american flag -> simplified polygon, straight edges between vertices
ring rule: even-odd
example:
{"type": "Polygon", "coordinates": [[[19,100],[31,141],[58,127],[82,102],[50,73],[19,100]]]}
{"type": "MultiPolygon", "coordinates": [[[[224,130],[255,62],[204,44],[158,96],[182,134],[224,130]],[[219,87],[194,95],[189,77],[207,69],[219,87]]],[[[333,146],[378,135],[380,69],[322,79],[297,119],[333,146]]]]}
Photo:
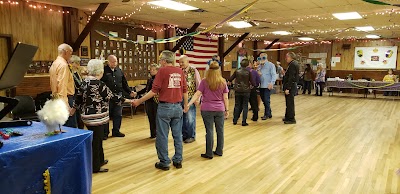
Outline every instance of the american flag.
{"type": "MultiPolygon", "coordinates": [[[[192,37],[190,37],[182,44],[181,48],[184,48],[186,51],[185,56],[186,54],[189,58],[189,64],[195,67],[199,70],[204,70],[208,66],[207,62],[212,59],[212,56],[218,54],[218,40],[214,38],[208,37],[208,36],[204,34],[200,34],[192,37]]],[[[177,29],[176,30],[176,34],[177,36],[181,36],[187,34],[187,30],[177,29]]],[[[179,59],[180,55],[178,50],[176,56],[176,62],[179,63],[179,59]]],[[[178,41],[177,42],[177,43],[182,40],[182,39],[178,41]]]]}

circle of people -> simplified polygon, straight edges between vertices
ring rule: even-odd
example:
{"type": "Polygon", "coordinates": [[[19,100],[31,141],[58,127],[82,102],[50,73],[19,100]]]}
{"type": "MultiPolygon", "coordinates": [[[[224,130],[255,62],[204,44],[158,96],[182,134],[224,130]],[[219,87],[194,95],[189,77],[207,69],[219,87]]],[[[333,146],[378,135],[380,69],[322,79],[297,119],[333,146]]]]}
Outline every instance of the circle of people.
{"type": "MultiPolygon", "coordinates": [[[[101,167],[109,162],[104,158],[103,143],[109,136],[109,119],[113,120],[112,137],[122,137],[126,136],[120,130],[122,118],[122,103],[129,103],[136,107],[144,103],[150,126],[150,138],[156,138],[156,148],[159,161],[155,163],[155,168],[169,171],[171,162],[175,168],[182,168],[183,154],[183,143],[193,143],[196,138],[196,107],[200,106],[201,113],[206,131],[206,152],[200,156],[209,160],[216,156],[223,156],[224,140],[224,122],[229,116],[228,86],[232,86],[232,82],[235,81],[233,88],[235,92],[235,104],[233,114],[233,124],[236,125],[242,112],[242,126],[248,126],[247,119],[249,101],[253,113],[252,120],[257,122],[260,100],[264,103],[265,110],[261,119],[266,120],[272,118],[272,112],[270,104],[270,96],[277,78],[282,80],[286,101],[286,112],[282,122],[286,124],[295,124],[294,96],[297,92],[297,84],[299,80],[299,66],[296,60],[296,54],[292,52],[286,53],[286,60],[288,67],[286,71],[278,64],[269,63],[267,53],[261,53],[255,62],[244,59],[240,62],[240,66],[228,80],[224,79],[221,74],[221,63],[215,55],[209,63],[203,80],[196,68],[190,66],[188,57],[184,55],[180,57],[179,62],[180,67],[175,66],[175,53],[167,50],[160,52],[159,64],[151,64],[150,69],[151,76],[147,81],[146,87],[138,92],[130,88],[122,71],[118,66],[116,56],[112,55],[108,56],[106,67],[103,60],[91,59],[88,63],[85,71],[80,72],[80,58],[72,54],[72,47],[67,44],[61,44],[58,48],[58,56],[50,68],[50,83],[53,96],[58,96],[70,107],[70,116],[65,126],[83,129],[85,125],[93,133],[92,150],[93,173],[109,171],[101,167]],[[175,150],[174,156],[170,159],[168,153],[168,136],[171,129],[175,150]],[[216,129],[217,143],[214,151],[214,125],[216,129]],[[144,95],[140,98],[134,99],[139,95],[144,95]]],[[[317,71],[318,75],[316,79],[322,95],[324,75],[322,68],[317,71]]]]}

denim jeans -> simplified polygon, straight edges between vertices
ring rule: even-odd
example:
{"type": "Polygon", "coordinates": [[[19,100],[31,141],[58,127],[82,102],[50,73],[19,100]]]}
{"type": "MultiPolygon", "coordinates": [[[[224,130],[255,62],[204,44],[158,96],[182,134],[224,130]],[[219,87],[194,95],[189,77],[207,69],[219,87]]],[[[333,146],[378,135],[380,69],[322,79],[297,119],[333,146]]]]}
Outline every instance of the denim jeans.
{"type": "Polygon", "coordinates": [[[170,165],[171,161],[168,155],[168,142],[169,128],[171,128],[172,134],[174,140],[175,154],[172,159],[173,162],[181,162],[183,159],[182,155],[183,149],[182,142],[182,138],[183,110],[180,103],[171,104],[173,103],[161,103],[158,105],[157,114],[156,124],[157,132],[156,144],[157,154],[161,165],[165,167],[170,165]]]}
{"type": "Polygon", "coordinates": [[[247,116],[248,112],[248,106],[250,95],[250,93],[242,92],[236,92],[235,95],[235,100],[234,115],[233,122],[237,122],[239,118],[242,111],[243,111],[242,123],[246,123],[247,116]]]}
{"type": "Polygon", "coordinates": [[[201,111],[201,113],[206,130],[206,155],[212,157],[213,157],[214,135],[214,124],[215,124],[217,136],[217,143],[216,152],[219,156],[223,154],[224,140],[224,112],[222,111],[201,111]]]}
{"type": "MultiPolygon", "coordinates": [[[[122,119],[122,106],[118,105],[118,103],[113,101],[110,101],[109,106],[109,115],[113,122],[112,134],[117,134],[121,131],[120,130],[122,119]]],[[[109,124],[107,124],[107,126],[105,128],[105,136],[108,136],[109,132],[109,124]]]]}
{"type": "MultiPolygon", "coordinates": [[[[77,124],[76,113],[74,115],[70,116],[69,117],[65,124],[63,125],[67,127],[77,128],[77,124]]],[[[68,102],[70,107],[72,107],[74,103],[74,96],[68,96],[68,102]]]]}
{"type": "Polygon", "coordinates": [[[189,138],[195,138],[196,130],[196,107],[197,106],[193,105],[189,108],[189,110],[188,112],[183,114],[183,125],[182,132],[183,140],[185,140],[189,138]]]}
{"type": "Polygon", "coordinates": [[[271,91],[267,88],[260,88],[260,92],[261,100],[263,101],[265,109],[264,114],[264,116],[268,117],[272,117],[272,112],[270,104],[270,99],[271,91]]]}

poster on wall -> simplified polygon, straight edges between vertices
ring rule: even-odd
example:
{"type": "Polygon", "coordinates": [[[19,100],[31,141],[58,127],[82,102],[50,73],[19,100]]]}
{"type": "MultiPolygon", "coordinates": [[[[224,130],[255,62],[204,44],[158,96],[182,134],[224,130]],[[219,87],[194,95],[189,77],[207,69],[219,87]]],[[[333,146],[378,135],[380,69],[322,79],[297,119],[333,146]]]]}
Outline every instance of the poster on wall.
{"type": "Polygon", "coordinates": [[[355,47],[354,66],[355,69],[395,69],[396,67],[397,53],[397,46],[385,46],[381,47],[355,47]]]}

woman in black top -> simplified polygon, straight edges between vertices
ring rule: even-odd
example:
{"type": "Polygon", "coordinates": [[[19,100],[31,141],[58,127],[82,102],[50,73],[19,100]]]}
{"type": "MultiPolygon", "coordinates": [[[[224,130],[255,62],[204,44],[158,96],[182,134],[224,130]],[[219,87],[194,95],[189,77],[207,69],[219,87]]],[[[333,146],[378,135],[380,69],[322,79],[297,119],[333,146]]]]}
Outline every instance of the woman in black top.
{"type": "MultiPolygon", "coordinates": [[[[156,118],[158,105],[158,101],[157,94],[156,96],[150,99],[145,102],[145,107],[149,122],[150,128],[150,137],[151,139],[156,138],[156,118]]],[[[151,76],[147,81],[146,88],[136,93],[139,95],[149,92],[152,88],[153,82],[158,71],[159,67],[160,66],[156,64],[152,64],[150,67],[150,72],[151,76]]]]}
{"type": "MultiPolygon", "coordinates": [[[[80,63],[81,59],[77,56],[76,55],[72,55],[70,59],[70,69],[73,76],[75,87],[75,99],[83,80],[81,75],[80,72],[80,63]]],[[[75,113],[76,117],[76,118],[79,130],[80,129],[84,129],[84,124],[81,118],[80,112],[79,111],[75,113]]]]}

